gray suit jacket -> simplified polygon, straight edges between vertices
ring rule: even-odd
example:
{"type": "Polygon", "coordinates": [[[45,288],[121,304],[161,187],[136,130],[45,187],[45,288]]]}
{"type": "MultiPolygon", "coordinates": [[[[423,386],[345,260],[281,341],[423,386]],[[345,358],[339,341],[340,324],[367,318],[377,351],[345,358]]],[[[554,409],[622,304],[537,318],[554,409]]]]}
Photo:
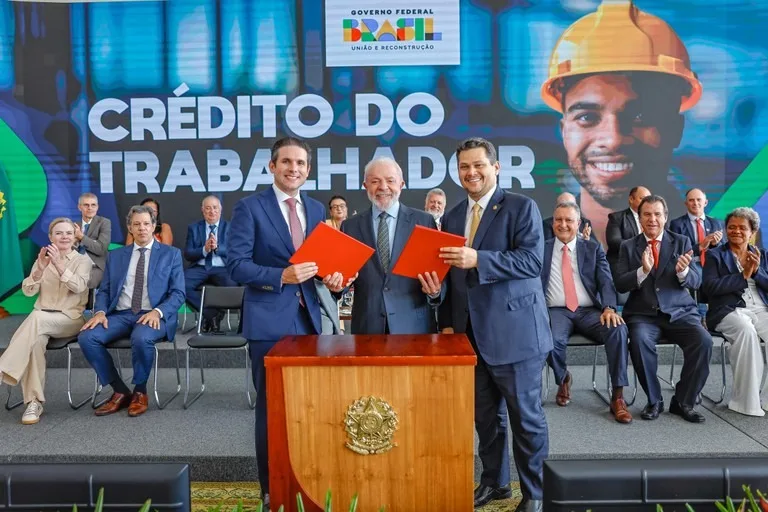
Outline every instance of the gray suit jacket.
{"type": "Polygon", "coordinates": [[[97,215],[92,220],[89,226],[88,232],[79,243],[78,246],[84,246],[87,254],[94,263],[91,273],[88,285],[89,289],[97,288],[101,281],[105,268],[108,249],[111,239],[111,220],[97,215]]]}
{"type": "Polygon", "coordinates": [[[318,298],[320,302],[322,331],[321,334],[326,335],[332,334],[334,335],[341,334],[339,318],[338,304],[336,299],[329,290],[321,281],[314,279],[318,298]]]}

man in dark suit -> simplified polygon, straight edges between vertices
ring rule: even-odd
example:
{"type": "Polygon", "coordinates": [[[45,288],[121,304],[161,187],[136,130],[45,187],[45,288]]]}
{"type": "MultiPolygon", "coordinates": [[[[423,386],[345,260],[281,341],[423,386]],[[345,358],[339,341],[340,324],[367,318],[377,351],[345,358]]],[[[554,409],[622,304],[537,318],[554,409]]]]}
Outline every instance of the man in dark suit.
{"type": "Polygon", "coordinates": [[[616,313],[616,294],[606,257],[598,241],[579,239],[578,232],[580,211],[575,202],[557,204],[554,214],[555,238],[546,241],[544,251],[544,262],[541,279],[547,300],[554,347],[548,359],[559,387],[555,402],[560,406],[566,406],[570,402],[572,377],[566,366],[566,350],[569,337],[576,332],[604,344],[613,387],[610,409],[617,422],[626,424],[633,420],[623,398],[623,387],[628,385],[627,376],[627,329],[622,318],[616,313]]]}
{"type": "Polygon", "coordinates": [[[109,245],[111,240],[111,220],[97,215],[99,206],[97,195],[87,192],[80,195],[78,202],[78,208],[82,215],[82,222],[75,225],[75,238],[77,242],[77,250],[82,254],[87,254],[94,263],[89,279],[88,288],[92,290],[98,287],[102,279],[104,273],[109,245]]]}
{"type": "Polygon", "coordinates": [[[445,211],[447,199],[445,192],[439,188],[432,188],[427,194],[425,200],[425,206],[424,211],[433,216],[437,225],[437,230],[441,229],[442,218],[445,211]]]}
{"type": "Polygon", "coordinates": [[[689,291],[698,289],[701,283],[701,271],[694,265],[690,265],[693,255],[689,238],[664,230],[668,212],[666,201],[660,196],[651,195],[642,200],[638,209],[644,233],[622,243],[615,284],[618,292],[630,292],[623,310],[623,316],[629,328],[631,358],[640,382],[648,398],[648,403],[641,413],[642,419],[655,420],[663,410],[664,405],[657,374],[657,358],[656,345],[663,337],[683,348],[684,364],[669,410],[690,422],[701,423],[706,419],[694,409],[695,402],[708,377],[712,342],[711,336],[702,326],[697,306],[689,291]]]}
{"type": "Polygon", "coordinates": [[[686,194],[686,203],[687,213],[671,221],[669,227],[670,231],[686,236],[690,240],[694,256],[694,262],[702,266],[705,261],[707,249],[715,247],[724,242],[723,232],[724,228],[722,221],[706,215],[704,210],[708,203],[706,196],[703,191],[697,188],[692,188],[686,194]]]}
{"type": "Polygon", "coordinates": [[[103,278],[96,295],[95,314],[82,328],[78,341],[84,356],[95,370],[102,385],[111,385],[113,393],[109,401],[94,412],[98,416],[109,415],[127,407],[129,416],[137,416],[146,412],[148,404],[146,384],[154,362],[154,344],[165,339],[170,340],[174,338],[177,325],[177,311],[184,302],[184,279],[181,253],[179,249],[156,242],[152,236],[157,222],[153,210],[145,206],[132,206],[127,218],[127,227],[134,239],[134,244],[110,252],[103,278]],[[127,337],[131,338],[134,388],[133,394],[122,380],[106,347],[110,342],[127,337]]]}
{"type": "Polygon", "coordinates": [[[435,273],[423,275],[420,281],[391,273],[416,224],[436,230],[435,220],[430,214],[407,207],[399,202],[400,193],[404,185],[402,170],[394,160],[387,158],[380,158],[369,162],[364,171],[364,186],[372,206],[362,213],[345,220],[341,227],[342,232],[376,249],[376,254],[368,260],[360,271],[356,283],[352,314],[351,334],[424,334],[436,332],[435,316],[432,308],[439,304],[440,284],[435,273]]]}
{"type": "Polygon", "coordinates": [[[616,275],[616,269],[619,258],[619,250],[623,241],[630,239],[640,234],[642,230],[640,220],[637,212],[639,204],[643,199],[651,194],[647,187],[639,186],[631,189],[629,195],[629,208],[608,215],[608,223],[606,229],[607,257],[615,281],[616,275]]]}
{"type": "Polygon", "coordinates": [[[479,507],[493,500],[511,496],[506,419],[511,419],[514,458],[520,478],[523,500],[516,509],[520,511],[538,511],[542,509],[543,462],[548,452],[548,430],[541,403],[542,369],[552,343],[545,298],[540,277],[543,259],[542,219],[535,202],[526,196],[505,192],[496,185],[500,167],[494,146],[483,138],[471,138],[461,143],[456,151],[461,183],[469,196],[444,216],[443,231],[467,237],[467,247],[446,247],[441,249],[441,257],[452,266],[445,281],[445,299],[439,309],[439,324],[444,333],[466,333],[478,356],[475,374],[475,424],[479,439],[479,453],[483,466],[480,485],[474,492],[474,506],[479,507]]]}
{"type": "MultiPolygon", "coordinates": [[[[229,228],[227,265],[232,279],[246,287],[243,310],[243,336],[248,338],[254,384],[257,395],[255,412],[256,420],[255,436],[259,482],[264,496],[269,493],[265,356],[281,337],[292,335],[320,334],[322,330],[321,309],[313,279],[319,270],[314,262],[291,264],[289,260],[305,239],[326,218],[324,205],[299,190],[306,180],[310,170],[310,148],[306,143],[296,138],[286,137],[275,142],[272,147],[269,168],[274,177],[274,183],[271,187],[242,199],[235,206],[229,228]]],[[[332,292],[340,292],[343,288],[341,273],[325,277],[324,282],[332,292]]]]}
{"type": "MultiPolygon", "coordinates": [[[[201,287],[206,284],[211,284],[217,286],[237,286],[236,282],[229,278],[228,271],[226,267],[228,225],[227,221],[221,219],[221,202],[215,195],[204,197],[201,209],[204,219],[192,224],[188,228],[184,256],[191,264],[185,271],[186,300],[199,312],[201,305],[201,287]]],[[[223,317],[224,312],[207,308],[202,312],[203,318],[203,332],[220,331],[220,322],[223,317]]]]}
{"type": "MultiPolygon", "coordinates": [[[[578,236],[589,241],[591,238],[592,225],[590,220],[586,218],[581,218],[580,222],[582,223],[578,227],[578,236]]],[[[549,240],[555,238],[554,226],[554,217],[548,217],[543,220],[543,229],[545,240],[549,240]]],[[[572,203],[577,204],[576,196],[568,192],[563,192],[557,198],[555,204],[572,203]]]]}

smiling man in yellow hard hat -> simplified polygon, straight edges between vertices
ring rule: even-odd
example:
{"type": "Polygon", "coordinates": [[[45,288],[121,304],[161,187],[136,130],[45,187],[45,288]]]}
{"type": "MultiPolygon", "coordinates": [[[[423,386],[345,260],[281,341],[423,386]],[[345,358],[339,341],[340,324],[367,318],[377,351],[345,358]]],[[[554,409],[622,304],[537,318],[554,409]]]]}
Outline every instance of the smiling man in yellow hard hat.
{"type": "Polygon", "coordinates": [[[642,185],[673,200],[680,195],[667,181],[673,151],[680,143],[684,122],[682,112],[694,106],[701,96],[702,86],[691,69],[689,56],[680,38],[662,19],[639,10],[630,0],[604,0],[598,10],[579,19],[562,34],[553,51],[549,66],[549,75],[541,90],[542,98],[547,105],[563,114],[561,130],[569,167],[581,187],[581,209],[593,221],[593,234],[603,242],[608,213],[623,207],[629,190],[635,186],[642,185]]]}

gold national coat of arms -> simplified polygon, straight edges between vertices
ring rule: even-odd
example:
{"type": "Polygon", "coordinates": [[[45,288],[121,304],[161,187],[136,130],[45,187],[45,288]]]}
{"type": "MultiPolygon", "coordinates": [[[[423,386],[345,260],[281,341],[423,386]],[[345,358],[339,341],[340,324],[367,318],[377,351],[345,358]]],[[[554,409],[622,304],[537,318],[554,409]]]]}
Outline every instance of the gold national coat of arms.
{"type": "Polygon", "coordinates": [[[345,419],[345,429],[348,435],[347,448],[361,455],[380,454],[391,450],[396,444],[392,442],[393,435],[397,429],[399,420],[397,414],[389,404],[382,399],[372,396],[362,397],[351,404],[348,408],[345,419]]]}

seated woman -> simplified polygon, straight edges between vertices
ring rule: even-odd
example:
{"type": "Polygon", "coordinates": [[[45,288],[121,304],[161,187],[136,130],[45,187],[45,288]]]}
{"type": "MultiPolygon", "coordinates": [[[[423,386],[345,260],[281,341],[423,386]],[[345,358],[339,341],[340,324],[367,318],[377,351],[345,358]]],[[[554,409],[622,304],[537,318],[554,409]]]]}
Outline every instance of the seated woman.
{"type": "Polygon", "coordinates": [[[43,411],[46,362],[45,353],[49,337],[64,337],[76,335],[84,324],[83,312],[88,298],[88,282],[93,263],[89,256],[73,249],[75,226],[69,218],[56,218],[49,226],[49,236],[51,244],[41,249],[28,277],[22,283],[22,292],[27,296],[39,294],[33,310],[15,332],[8,347],[0,358],[0,381],[10,385],[21,384],[26,409],[22,417],[22,424],[34,424],[39,422],[39,418],[43,411]]]}
{"type": "MultiPolygon", "coordinates": [[[[158,202],[152,198],[148,197],[141,201],[140,205],[149,207],[154,211],[157,222],[153,237],[159,242],[168,245],[173,245],[173,235],[170,225],[161,221],[160,212],[160,207],[158,202]]],[[[125,246],[133,244],[134,240],[132,235],[129,233],[126,238],[125,246]]]]}
{"type": "Polygon", "coordinates": [[[702,289],[708,298],[709,308],[707,315],[707,325],[719,331],[730,344],[729,358],[733,373],[733,390],[728,407],[732,410],[749,416],[764,416],[764,410],[768,410],[768,396],[764,396],[761,408],[760,387],[764,366],[760,346],[760,339],[768,341],[768,258],[766,252],[749,244],[750,238],[759,230],[760,220],[757,212],[750,208],[736,208],[726,218],[726,232],[728,243],[707,251],[703,274],[702,289]]]}
{"type": "Polygon", "coordinates": [[[330,218],[324,222],[338,231],[343,221],[347,219],[348,212],[346,199],[342,196],[338,195],[334,195],[329,202],[330,218]]]}

